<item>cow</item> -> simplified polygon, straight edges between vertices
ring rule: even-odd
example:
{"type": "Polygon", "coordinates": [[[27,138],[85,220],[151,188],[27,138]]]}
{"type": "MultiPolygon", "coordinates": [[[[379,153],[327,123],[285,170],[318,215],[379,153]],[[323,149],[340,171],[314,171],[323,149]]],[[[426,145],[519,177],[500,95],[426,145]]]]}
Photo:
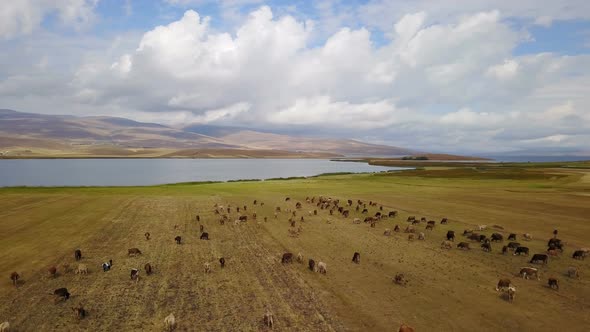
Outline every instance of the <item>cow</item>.
{"type": "Polygon", "coordinates": [[[140,278],[139,273],[139,269],[133,268],[130,273],[130,279],[135,281],[136,283],[138,282],[140,278]]]}
{"type": "Polygon", "coordinates": [[[383,234],[386,236],[391,236],[391,229],[387,228],[386,228],[383,234]]]}
{"type": "Polygon", "coordinates": [[[511,280],[506,278],[505,279],[501,279],[499,280],[497,285],[495,289],[498,291],[501,289],[506,288],[511,286],[511,280]]]}
{"type": "Polygon", "coordinates": [[[504,256],[507,252],[509,248],[507,247],[509,246],[504,245],[502,248],[502,253],[504,256]]]}
{"type": "Polygon", "coordinates": [[[520,269],[519,275],[524,279],[530,279],[530,277],[536,277],[538,281],[539,279],[540,281],[538,269],[536,268],[528,267],[524,267],[520,269]]]}
{"type": "MultiPolygon", "coordinates": [[[[101,266],[103,270],[103,272],[106,272],[110,270],[112,265],[112,264],[108,262],[103,262],[101,266]]],[[[111,261],[112,263],[112,260],[111,261]]]]}
{"type": "Polygon", "coordinates": [[[529,249],[528,247],[524,247],[521,246],[517,247],[513,254],[514,255],[524,255],[528,256],[529,254],[529,249]]]}
{"type": "Polygon", "coordinates": [[[441,249],[451,249],[452,247],[452,245],[450,241],[446,240],[441,243],[441,249]]]}
{"type": "Polygon", "coordinates": [[[170,313],[166,318],[165,316],[164,323],[166,331],[173,331],[176,327],[176,322],[175,317],[173,313],[170,313]]]}
{"type": "Polygon", "coordinates": [[[348,218],[349,216],[349,212],[350,214],[349,210],[344,210],[342,213],[345,218],[348,218]]]}
{"type": "Polygon", "coordinates": [[[376,221],[372,221],[370,224],[370,226],[371,228],[375,228],[376,226],[376,221]]]}
{"type": "Polygon", "coordinates": [[[211,266],[209,262],[205,262],[207,263],[204,263],[204,272],[207,274],[211,272],[211,266]]]}
{"type": "Polygon", "coordinates": [[[448,233],[447,234],[446,237],[448,241],[453,241],[454,243],[455,236],[455,232],[451,230],[450,230],[446,232],[448,233]]]}
{"type": "Polygon", "coordinates": [[[17,272],[13,272],[10,274],[10,278],[14,286],[17,287],[18,285],[18,280],[20,277],[20,276],[17,272]]]}
{"type": "Polygon", "coordinates": [[[457,248],[464,250],[469,250],[470,248],[470,247],[469,243],[465,242],[460,242],[457,246],[457,248]]]}
{"type": "Polygon", "coordinates": [[[509,250],[514,250],[519,247],[520,247],[520,243],[516,242],[509,242],[507,246],[509,250]]]}
{"type": "Polygon", "coordinates": [[[140,250],[137,248],[130,248],[132,249],[128,249],[128,256],[133,257],[139,255],[141,255],[142,254],[140,250]]]}
{"type": "Polygon", "coordinates": [[[480,239],[480,235],[477,233],[473,233],[468,236],[468,239],[474,241],[478,241],[479,243],[480,239]]]}
{"type": "Polygon", "coordinates": [[[446,218],[442,218],[440,222],[440,224],[448,224],[448,219],[446,218]]]}
{"type": "Polygon", "coordinates": [[[352,262],[356,263],[357,264],[361,263],[360,262],[360,253],[356,252],[353,255],[352,262]]]}
{"type": "Polygon", "coordinates": [[[265,314],[263,318],[264,323],[268,328],[272,329],[274,324],[273,317],[273,313],[269,310],[267,309],[265,314]]]}
{"type": "Polygon", "coordinates": [[[396,225],[394,228],[394,232],[400,232],[401,229],[400,229],[399,225],[396,225]]]}
{"type": "Polygon", "coordinates": [[[560,239],[555,238],[551,238],[548,242],[548,248],[551,249],[558,249],[563,252],[563,244],[560,239]]]}
{"type": "Polygon", "coordinates": [[[575,267],[569,266],[567,272],[568,277],[573,278],[579,278],[579,276],[578,269],[575,267]]]}
{"type": "Polygon", "coordinates": [[[479,231],[483,231],[487,229],[487,225],[478,225],[478,229],[479,231]]]}
{"type": "Polygon", "coordinates": [[[487,239],[486,235],[483,235],[483,234],[479,236],[479,242],[485,242],[487,239]]]}
{"type": "Polygon", "coordinates": [[[57,268],[55,266],[51,266],[48,270],[49,276],[55,278],[57,275],[57,268]]]}
{"type": "Polygon", "coordinates": [[[431,220],[432,221],[428,221],[427,224],[427,225],[431,225],[433,228],[435,225],[435,221],[431,220]]]}
{"type": "Polygon", "coordinates": [[[82,259],[82,253],[80,249],[76,249],[74,254],[76,262],[77,261],[78,261],[82,259]]]}
{"type": "Polygon", "coordinates": [[[87,313],[87,312],[82,305],[83,304],[79,304],[78,307],[73,307],[71,308],[74,313],[78,319],[82,319],[86,317],[87,313]]]}
{"type": "Polygon", "coordinates": [[[88,266],[87,268],[86,264],[79,264],[77,270],[76,269],[76,274],[88,274],[88,266]]]}
{"type": "Polygon", "coordinates": [[[413,234],[409,234],[408,236],[408,240],[410,241],[414,241],[415,237],[415,235],[413,234]]]}
{"type": "Polygon", "coordinates": [[[394,283],[398,284],[399,285],[406,285],[408,281],[405,278],[404,274],[400,273],[397,273],[394,277],[393,279],[394,283]]]}
{"type": "Polygon", "coordinates": [[[282,254],[282,256],[281,263],[285,264],[288,263],[292,263],[293,254],[289,252],[282,254]]]}
{"type": "Polygon", "coordinates": [[[403,231],[406,233],[414,233],[415,231],[415,229],[411,226],[407,226],[405,230],[403,231]]]}
{"type": "Polygon", "coordinates": [[[176,243],[177,244],[179,244],[180,246],[181,242],[181,236],[176,236],[174,239],[176,243]]]}
{"type": "Polygon", "coordinates": [[[146,240],[150,240],[151,234],[148,232],[147,231],[144,235],[146,239],[146,240]]]}
{"type": "Polygon", "coordinates": [[[313,259],[309,259],[308,262],[308,268],[313,272],[315,272],[315,261],[313,259]]]}
{"type": "Polygon", "coordinates": [[[367,214],[368,212],[368,211],[366,208],[362,210],[361,214],[367,214]]]}
{"type": "Polygon", "coordinates": [[[146,273],[146,275],[151,275],[153,273],[153,269],[150,263],[146,263],[144,266],[144,269],[146,273]]]}
{"type": "Polygon", "coordinates": [[[403,323],[399,326],[398,332],[415,332],[414,328],[411,327],[403,323]]]}
{"type": "Polygon", "coordinates": [[[321,274],[326,274],[327,272],[327,267],[326,263],[322,262],[319,262],[318,265],[318,272],[321,274]]]}
{"type": "Polygon", "coordinates": [[[508,301],[511,302],[513,301],[515,297],[516,287],[514,286],[510,286],[506,288],[503,288],[502,290],[503,294],[506,294],[507,298],[508,301]]]}
{"type": "Polygon", "coordinates": [[[396,217],[397,215],[397,211],[389,211],[388,216],[389,217],[396,217]]]}
{"type": "Polygon", "coordinates": [[[411,222],[415,220],[415,216],[408,216],[407,221],[407,222],[411,222]]]}
{"type": "Polygon", "coordinates": [[[242,222],[247,222],[248,217],[246,216],[248,215],[242,215],[241,217],[240,215],[238,219],[242,222]]]}
{"type": "Polygon", "coordinates": [[[554,278],[549,278],[548,281],[548,286],[553,289],[558,290],[559,290],[559,283],[558,279],[554,278]]]}
{"type": "Polygon", "coordinates": [[[434,226],[435,225],[432,225],[428,224],[425,229],[426,230],[433,230],[434,226]]]}
{"type": "Polygon", "coordinates": [[[55,302],[56,302],[63,299],[64,301],[69,299],[71,294],[68,292],[67,288],[59,288],[54,290],[53,294],[55,297],[55,302]]]}
{"type": "Polygon", "coordinates": [[[421,217],[420,222],[425,222],[428,220],[424,217],[421,217]]]}
{"type": "Polygon", "coordinates": [[[474,232],[470,229],[465,229],[463,233],[463,236],[466,236],[474,232]]]}
{"type": "Polygon", "coordinates": [[[512,233],[510,235],[509,233],[508,240],[509,241],[516,241],[516,234],[512,233]]]}
{"type": "Polygon", "coordinates": [[[200,240],[209,240],[209,234],[207,232],[203,232],[200,237],[200,240]]]}
{"type": "Polygon", "coordinates": [[[531,241],[533,238],[531,234],[527,233],[523,234],[523,236],[524,240],[529,241],[531,241]]]}
{"type": "Polygon", "coordinates": [[[481,247],[483,251],[487,252],[491,252],[492,250],[491,244],[489,243],[484,243],[480,245],[482,246],[481,247]]]}
{"type": "Polygon", "coordinates": [[[222,268],[226,267],[225,266],[225,258],[223,257],[222,256],[219,260],[220,266],[222,268]]]}
{"type": "Polygon", "coordinates": [[[199,222],[200,222],[200,216],[198,215],[196,215],[196,221],[199,222]]]}
{"type": "Polygon", "coordinates": [[[531,260],[530,259],[530,263],[536,263],[547,264],[548,260],[548,255],[544,254],[534,254],[531,260]]]}
{"type": "Polygon", "coordinates": [[[296,259],[298,263],[303,263],[303,255],[299,252],[296,259]]]}
{"type": "Polygon", "coordinates": [[[584,251],[580,250],[576,250],[573,254],[572,257],[573,259],[577,259],[582,260],[585,258],[586,254],[584,251]]]}
{"type": "Polygon", "coordinates": [[[560,256],[559,255],[559,251],[558,251],[555,249],[548,249],[547,251],[547,255],[554,257],[560,256]]]}
{"type": "Polygon", "coordinates": [[[418,235],[418,240],[425,240],[425,234],[422,232],[421,231],[418,235]]]}
{"type": "Polygon", "coordinates": [[[369,223],[374,221],[375,219],[372,217],[366,217],[364,220],[365,223],[369,223]]]}
{"type": "Polygon", "coordinates": [[[499,233],[493,233],[491,236],[491,241],[494,242],[499,242],[503,241],[503,235],[499,233]]]}
{"type": "Polygon", "coordinates": [[[7,321],[0,323],[0,332],[10,332],[10,323],[7,321]]]}

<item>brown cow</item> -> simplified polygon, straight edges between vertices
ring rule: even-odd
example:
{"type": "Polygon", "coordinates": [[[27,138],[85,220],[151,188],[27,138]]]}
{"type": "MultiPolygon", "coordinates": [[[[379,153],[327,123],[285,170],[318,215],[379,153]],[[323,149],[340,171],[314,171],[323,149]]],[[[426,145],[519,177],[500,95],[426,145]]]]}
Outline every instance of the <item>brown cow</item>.
{"type": "Polygon", "coordinates": [[[457,246],[457,248],[465,250],[469,250],[470,248],[470,244],[466,242],[460,242],[457,246]]]}
{"type": "Polygon", "coordinates": [[[568,267],[568,272],[567,270],[568,277],[573,278],[579,278],[579,276],[578,269],[575,267],[570,267],[572,266],[568,267]]]}
{"type": "Polygon", "coordinates": [[[222,256],[219,260],[221,268],[224,268],[225,264],[225,258],[223,257],[222,256]]]}
{"type": "Polygon", "coordinates": [[[175,238],[175,242],[180,245],[181,243],[181,236],[176,236],[175,238]]]}
{"type": "Polygon", "coordinates": [[[144,269],[146,273],[146,275],[150,275],[154,272],[153,271],[152,267],[150,263],[146,263],[144,266],[144,269]]]}
{"type": "Polygon", "coordinates": [[[55,298],[54,302],[56,302],[63,299],[64,301],[69,299],[71,294],[68,292],[67,288],[61,288],[54,290],[53,296],[54,294],[55,298]]]}
{"type": "Polygon", "coordinates": [[[150,238],[151,234],[148,232],[147,231],[144,235],[146,239],[146,240],[150,240],[150,238]]]}
{"type": "Polygon", "coordinates": [[[48,269],[49,276],[55,278],[57,275],[57,268],[54,266],[53,266],[48,269]]]}
{"type": "Polygon", "coordinates": [[[441,249],[451,249],[452,247],[452,245],[450,241],[446,240],[441,243],[441,249]]]}
{"type": "Polygon", "coordinates": [[[538,270],[537,268],[528,267],[524,267],[520,269],[519,275],[524,279],[530,279],[530,277],[536,277],[538,281],[539,279],[540,281],[538,270]]]}
{"type": "Polygon", "coordinates": [[[207,232],[203,232],[200,237],[201,240],[209,240],[209,237],[207,232]]]}
{"type": "Polygon", "coordinates": [[[403,323],[399,326],[398,332],[415,332],[414,328],[411,327],[403,323]]]}
{"type": "Polygon", "coordinates": [[[353,255],[352,262],[357,263],[355,264],[360,264],[360,253],[356,252],[353,255]]]}
{"type": "Polygon", "coordinates": [[[10,278],[12,282],[15,287],[18,285],[18,280],[20,277],[20,276],[17,272],[13,272],[10,274],[10,278]]]}
{"type": "Polygon", "coordinates": [[[391,229],[387,228],[386,228],[384,232],[384,235],[387,236],[391,236],[391,229]]]}
{"type": "Polygon", "coordinates": [[[293,254],[289,252],[282,254],[282,256],[281,263],[285,264],[286,263],[292,263],[293,254]]]}
{"type": "Polygon", "coordinates": [[[395,275],[393,280],[396,284],[401,285],[406,285],[408,281],[405,278],[404,274],[400,273],[399,273],[395,275]]]}
{"type": "Polygon", "coordinates": [[[511,280],[506,278],[504,279],[500,279],[496,287],[496,291],[498,291],[501,289],[506,288],[511,286],[511,280]]]}
{"type": "Polygon", "coordinates": [[[133,257],[139,255],[141,255],[142,254],[140,250],[137,248],[131,248],[129,249],[128,250],[128,256],[133,257]]]}
{"type": "Polygon", "coordinates": [[[263,319],[264,323],[267,327],[272,329],[274,324],[273,317],[273,313],[269,310],[267,309],[263,319]]]}
{"type": "Polygon", "coordinates": [[[318,264],[318,272],[321,274],[326,274],[327,272],[327,264],[325,262],[321,262],[321,260],[318,264]]]}

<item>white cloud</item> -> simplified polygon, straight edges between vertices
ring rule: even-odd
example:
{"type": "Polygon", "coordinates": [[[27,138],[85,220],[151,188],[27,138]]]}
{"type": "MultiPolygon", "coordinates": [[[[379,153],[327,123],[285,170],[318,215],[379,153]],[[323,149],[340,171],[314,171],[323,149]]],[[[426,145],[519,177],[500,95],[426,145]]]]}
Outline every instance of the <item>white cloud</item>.
{"type": "MultiPolygon", "coordinates": [[[[290,15],[277,15],[265,5],[249,13],[234,30],[212,29],[211,19],[189,9],[176,21],[156,27],[140,35],[119,36],[96,44],[90,51],[78,50],[65,40],[23,45],[8,55],[0,54],[0,73],[8,73],[0,82],[0,96],[6,105],[17,109],[52,112],[64,110],[81,114],[105,114],[131,117],[138,120],[174,124],[191,122],[232,124],[249,126],[300,127],[355,136],[378,137],[382,142],[428,150],[454,150],[511,149],[541,147],[545,144],[583,146],[583,141],[576,141],[590,131],[590,119],[587,110],[590,104],[590,55],[565,56],[549,53],[515,56],[513,50],[529,36],[506,21],[502,10],[479,11],[442,17],[436,6],[415,12],[397,11],[399,19],[387,28],[389,41],[376,45],[368,27],[340,27],[318,44],[316,37],[328,30],[317,31],[315,23],[290,15]],[[60,60],[58,51],[43,51],[51,43],[62,46],[75,60],[65,59],[59,68],[52,64],[60,60]],[[1,63],[16,63],[44,64],[24,71],[1,63]]],[[[556,19],[562,14],[558,10],[552,17],[556,19]]]]}
{"type": "Polygon", "coordinates": [[[8,39],[23,34],[30,34],[39,27],[44,17],[49,14],[56,13],[64,25],[69,25],[75,28],[80,28],[92,21],[95,17],[94,10],[99,0],[9,0],[1,2],[0,11],[0,38],[8,39]]]}

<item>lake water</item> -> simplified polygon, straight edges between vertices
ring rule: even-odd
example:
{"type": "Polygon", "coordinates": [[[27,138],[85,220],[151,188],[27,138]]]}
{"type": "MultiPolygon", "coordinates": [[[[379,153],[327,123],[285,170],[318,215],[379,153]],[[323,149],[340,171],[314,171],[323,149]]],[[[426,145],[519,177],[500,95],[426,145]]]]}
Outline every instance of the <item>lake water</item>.
{"type": "Polygon", "coordinates": [[[243,179],[267,179],[271,178],[318,175],[323,173],[346,172],[375,172],[404,169],[395,167],[372,166],[362,162],[341,162],[313,159],[20,159],[16,160],[0,160],[0,187],[15,186],[138,186],[197,181],[223,181],[243,179]]]}

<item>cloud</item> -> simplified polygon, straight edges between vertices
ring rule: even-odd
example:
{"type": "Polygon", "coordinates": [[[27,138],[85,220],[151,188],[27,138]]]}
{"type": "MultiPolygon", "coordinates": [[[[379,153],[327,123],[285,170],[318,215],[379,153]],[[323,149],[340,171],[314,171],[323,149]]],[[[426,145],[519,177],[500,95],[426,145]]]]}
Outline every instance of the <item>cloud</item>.
{"type": "Polygon", "coordinates": [[[4,1],[0,7],[0,38],[7,39],[13,38],[19,35],[23,35],[30,34],[39,27],[45,17],[51,14],[57,14],[62,24],[76,28],[80,28],[91,22],[95,18],[94,10],[99,0],[12,0],[8,1],[4,1]]]}
{"type": "MultiPolygon", "coordinates": [[[[193,122],[257,127],[286,128],[305,132],[361,138],[368,137],[376,141],[426,150],[451,151],[504,151],[567,144],[568,148],[584,147],[583,134],[590,132],[588,108],[590,104],[590,55],[567,56],[549,53],[514,56],[514,48],[531,38],[527,32],[511,24],[503,14],[507,3],[499,3],[500,10],[475,11],[483,1],[475,1],[463,13],[444,11],[437,5],[412,12],[400,8],[398,18],[388,26],[385,41],[377,44],[370,27],[339,27],[318,42],[317,37],[330,29],[318,31],[316,23],[292,14],[277,15],[268,5],[251,10],[234,29],[215,29],[210,26],[214,19],[190,9],[175,21],[155,27],[138,35],[132,34],[91,41],[79,50],[68,39],[60,38],[18,45],[7,55],[0,54],[0,72],[7,73],[0,81],[0,96],[5,103],[24,110],[53,112],[57,109],[79,114],[105,114],[131,117],[138,120],[177,124],[193,122]],[[57,67],[59,52],[43,50],[50,44],[59,45],[70,57],[57,67]],[[14,66],[16,62],[45,64],[24,70],[14,66]]],[[[560,7],[552,16],[556,20],[573,13],[560,7]]],[[[525,6],[512,12],[527,16],[525,6]]],[[[433,3],[419,0],[416,4],[433,3]]]]}

